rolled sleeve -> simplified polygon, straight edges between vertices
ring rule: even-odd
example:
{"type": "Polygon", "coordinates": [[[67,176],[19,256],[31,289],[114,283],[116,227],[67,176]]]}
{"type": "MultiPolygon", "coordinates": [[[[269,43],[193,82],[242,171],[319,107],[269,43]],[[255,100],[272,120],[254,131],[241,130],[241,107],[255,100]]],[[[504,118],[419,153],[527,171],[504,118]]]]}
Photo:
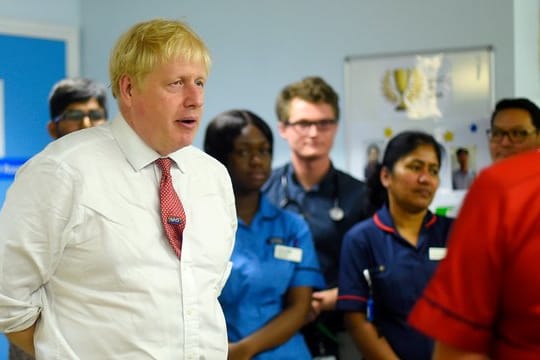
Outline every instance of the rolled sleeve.
{"type": "Polygon", "coordinates": [[[70,217],[73,192],[72,176],[63,168],[41,156],[37,156],[22,167],[18,173],[14,182],[7,193],[6,200],[0,216],[0,280],[0,331],[11,332],[23,330],[31,326],[37,319],[41,311],[42,285],[48,281],[61,255],[63,236],[70,217]]]}

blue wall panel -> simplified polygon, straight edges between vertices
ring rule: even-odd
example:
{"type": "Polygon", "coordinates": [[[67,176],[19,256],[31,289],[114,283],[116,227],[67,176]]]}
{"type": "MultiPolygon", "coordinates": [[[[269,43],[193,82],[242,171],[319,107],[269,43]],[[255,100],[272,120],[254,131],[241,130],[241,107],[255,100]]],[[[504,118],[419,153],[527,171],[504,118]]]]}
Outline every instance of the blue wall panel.
{"type": "MultiPolygon", "coordinates": [[[[57,40],[0,34],[0,78],[4,83],[4,98],[5,156],[9,158],[28,158],[40,151],[51,140],[46,129],[46,125],[49,118],[48,107],[48,96],[53,83],[66,76],[66,43],[62,40],[57,40]]],[[[4,202],[5,191],[12,180],[3,178],[0,182],[0,204],[4,202]]]]}
{"type": "MultiPolygon", "coordinates": [[[[48,96],[51,88],[55,82],[66,76],[66,43],[62,40],[53,40],[21,36],[17,36],[0,34],[0,78],[4,83],[4,134],[5,154],[6,158],[27,159],[41,150],[51,140],[45,127],[49,119],[48,106],[48,96]]],[[[0,205],[3,204],[6,191],[13,180],[8,176],[0,176],[0,205]]],[[[4,336],[0,334],[0,359],[8,359],[8,343],[4,336]]],[[[4,158],[0,162],[5,162],[4,158]]]]}

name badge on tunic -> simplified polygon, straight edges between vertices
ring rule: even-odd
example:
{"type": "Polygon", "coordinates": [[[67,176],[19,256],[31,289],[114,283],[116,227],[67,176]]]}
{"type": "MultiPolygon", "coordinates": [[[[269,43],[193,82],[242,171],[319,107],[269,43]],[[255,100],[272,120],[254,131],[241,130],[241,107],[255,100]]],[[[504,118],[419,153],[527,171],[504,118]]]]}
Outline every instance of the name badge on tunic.
{"type": "Polygon", "coordinates": [[[274,257],[278,259],[285,260],[298,263],[301,262],[302,258],[302,249],[283,245],[276,245],[274,249],[274,257]]]}
{"type": "Polygon", "coordinates": [[[429,260],[436,261],[444,259],[446,255],[447,249],[443,247],[430,247],[429,250],[429,260]]]}

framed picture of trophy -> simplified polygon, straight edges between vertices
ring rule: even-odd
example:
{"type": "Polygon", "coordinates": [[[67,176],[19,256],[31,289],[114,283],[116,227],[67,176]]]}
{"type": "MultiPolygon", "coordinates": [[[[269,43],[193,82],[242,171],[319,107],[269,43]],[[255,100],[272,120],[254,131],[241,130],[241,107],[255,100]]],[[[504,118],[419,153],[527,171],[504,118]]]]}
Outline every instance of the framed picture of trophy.
{"type": "Polygon", "coordinates": [[[476,147],[474,162],[477,170],[491,163],[485,129],[489,128],[489,120],[494,102],[493,65],[493,52],[490,46],[483,47],[441,50],[361,56],[350,56],[345,59],[345,112],[344,120],[348,161],[348,170],[359,179],[364,179],[365,165],[367,161],[366,144],[376,139],[378,144],[384,144],[395,134],[404,130],[422,130],[433,134],[445,149],[441,172],[441,188],[451,190],[451,158],[452,150],[459,147],[467,147],[474,143],[476,147]]]}

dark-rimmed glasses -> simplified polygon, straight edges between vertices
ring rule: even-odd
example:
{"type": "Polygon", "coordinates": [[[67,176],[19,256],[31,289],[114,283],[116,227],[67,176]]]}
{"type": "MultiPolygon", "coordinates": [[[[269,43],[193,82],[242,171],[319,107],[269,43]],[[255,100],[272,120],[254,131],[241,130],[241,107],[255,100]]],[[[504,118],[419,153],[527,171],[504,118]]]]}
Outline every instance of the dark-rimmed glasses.
{"type": "Polygon", "coordinates": [[[493,128],[486,131],[489,141],[493,143],[498,143],[502,142],[503,138],[507,136],[511,143],[521,143],[525,141],[527,137],[533,134],[538,134],[538,129],[529,130],[521,129],[504,130],[493,128]]]}
{"type": "Polygon", "coordinates": [[[334,127],[337,123],[337,119],[324,119],[322,120],[313,121],[305,120],[301,120],[293,122],[287,121],[283,122],[287,126],[293,127],[297,132],[301,134],[308,134],[313,125],[317,128],[317,131],[324,132],[329,130],[334,127]]]}
{"type": "Polygon", "coordinates": [[[87,116],[91,122],[98,122],[106,120],[106,115],[104,110],[98,109],[90,110],[87,112],[80,110],[75,109],[71,110],[67,110],[53,120],[56,123],[63,121],[81,122],[87,116]]]}

